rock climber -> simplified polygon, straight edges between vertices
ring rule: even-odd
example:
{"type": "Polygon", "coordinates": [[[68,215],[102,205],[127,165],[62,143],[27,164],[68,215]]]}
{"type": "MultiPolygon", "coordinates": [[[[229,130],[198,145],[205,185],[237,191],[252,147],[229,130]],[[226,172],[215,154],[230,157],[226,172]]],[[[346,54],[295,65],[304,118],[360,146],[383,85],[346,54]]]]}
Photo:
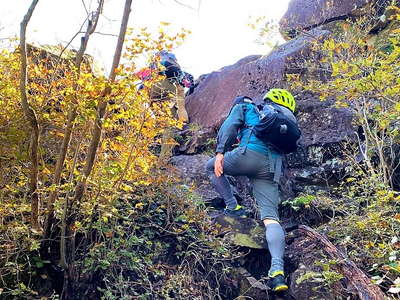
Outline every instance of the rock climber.
{"type": "MultiPolygon", "coordinates": [[[[253,186],[253,192],[260,212],[260,216],[266,228],[266,238],[272,259],[268,275],[269,279],[268,283],[274,292],[280,292],[288,289],[284,275],[284,263],[283,258],[285,246],[285,233],[279,222],[278,207],[280,202],[278,186],[282,165],[282,155],[272,147],[264,142],[253,134],[252,127],[260,122],[259,112],[251,98],[243,96],[235,98],[230,113],[223,123],[218,133],[216,152],[216,156],[208,161],[206,168],[213,185],[225,202],[226,206],[224,214],[228,216],[239,217],[246,217],[246,211],[237,201],[233,194],[232,189],[225,175],[238,176],[247,176],[253,186]],[[232,146],[238,138],[240,142],[238,147],[232,150],[232,146]]],[[[281,107],[292,114],[295,109],[295,99],[288,91],[281,89],[271,89],[264,96],[264,103],[272,103],[281,107]]]]}
{"type": "MultiPolygon", "coordinates": [[[[193,76],[190,74],[182,70],[174,54],[163,49],[155,54],[154,59],[149,68],[141,70],[137,75],[143,80],[147,80],[151,78],[152,70],[159,68],[158,63],[163,67],[159,72],[159,75],[165,76],[163,79],[155,83],[151,86],[149,94],[151,100],[156,101],[171,100],[171,109],[174,116],[185,125],[189,120],[185,105],[185,88],[190,89],[193,85],[193,76]]],[[[162,137],[162,143],[159,157],[161,161],[166,161],[171,157],[175,142],[173,142],[174,132],[173,128],[166,128],[162,137]]]]}

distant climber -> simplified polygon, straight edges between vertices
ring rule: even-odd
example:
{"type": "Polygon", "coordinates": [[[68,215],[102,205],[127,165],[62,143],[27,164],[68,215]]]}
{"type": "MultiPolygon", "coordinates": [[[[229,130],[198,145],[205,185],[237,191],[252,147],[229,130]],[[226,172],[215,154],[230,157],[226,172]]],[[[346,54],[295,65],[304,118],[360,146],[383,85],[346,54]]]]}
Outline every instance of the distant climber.
{"type": "Polygon", "coordinates": [[[209,160],[206,166],[208,175],[217,191],[224,200],[226,205],[224,212],[226,216],[241,217],[246,217],[246,210],[239,205],[233,194],[232,189],[225,175],[238,176],[247,176],[253,186],[254,195],[260,212],[260,216],[266,228],[266,237],[272,258],[271,267],[268,273],[269,277],[269,283],[273,291],[277,292],[284,291],[288,289],[284,276],[284,263],[283,259],[285,244],[285,233],[279,222],[278,207],[280,202],[278,185],[281,174],[282,162],[282,154],[293,151],[297,142],[299,133],[296,120],[293,114],[295,110],[295,99],[288,91],[280,89],[271,89],[264,96],[264,108],[260,113],[251,98],[244,96],[235,98],[230,113],[219,130],[217,140],[216,157],[209,160]],[[281,135],[281,140],[286,140],[285,137],[289,134],[287,145],[284,143],[273,145],[268,138],[264,138],[262,135],[281,135]],[[239,138],[239,146],[232,150],[232,146],[239,138]],[[264,127],[261,131],[260,125],[264,127]]]}
{"type": "MultiPolygon", "coordinates": [[[[185,106],[185,88],[189,89],[193,86],[194,82],[192,75],[182,70],[174,54],[165,50],[155,53],[154,60],[147,69],[144,69],[137,73],[139,77],[142,81],[151,79],[152,70],[158,69],[158,63],[164,68],[159,71],[159,75],[164,75],[165,78],[153,84],[149,93],[150,97],[153,101],[172,100],[171,107],[173,114],[179,121],[183,122],[183,124],[188,123],[189,119],[185,106]]],[[[173,140],[174,132],[173,128],[167,128],[163,135],[160,156],[160,160],[166,161],[171,157],[174,144],[170,141],[173,140]]]]}

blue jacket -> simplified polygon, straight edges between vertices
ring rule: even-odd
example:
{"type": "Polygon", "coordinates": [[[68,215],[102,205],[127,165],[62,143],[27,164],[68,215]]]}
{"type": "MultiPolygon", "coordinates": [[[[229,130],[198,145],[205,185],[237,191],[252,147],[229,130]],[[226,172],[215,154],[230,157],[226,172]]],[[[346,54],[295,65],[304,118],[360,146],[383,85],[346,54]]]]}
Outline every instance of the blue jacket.
{"type": "Polygon", "coordinates": [[[273,156],[280,155],[251,133],[251,127],[259,123],[259,114],[255,105],[250,103],[240,103],[242,104],[237,104],[232,108],[230,113],[223,123],[218,133],[217,140],[217,144],[216,153],[223,153],[232,150],[232,145],[236,143],[238,138],[240,142],[239,146],[242,146],[265,155],[273,154],[273,156]]]}

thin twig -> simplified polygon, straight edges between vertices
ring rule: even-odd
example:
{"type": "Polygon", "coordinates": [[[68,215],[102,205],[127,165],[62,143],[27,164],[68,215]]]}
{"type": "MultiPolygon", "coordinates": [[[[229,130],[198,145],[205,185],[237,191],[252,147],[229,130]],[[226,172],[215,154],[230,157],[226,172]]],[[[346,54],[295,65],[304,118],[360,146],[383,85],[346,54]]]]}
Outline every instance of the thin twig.
{"type": "Polygon", "coordinates": [[[195,11],[196,9],[189,5],[182,2],[178,0],[174,0],[176,3],[182,6],[195,11]]]}
{"type": "Polygon", "coordinates": [[[89,12],[84,1],[85,0],[81,0],[83,6],[85,10],[87,15],[89,14],[89,12]]]}
{"type": "Polygon", "coordinates": [[[95,32],[93,33],[95,34],[107,36],[118,37],[118,35],[109,33],[95,32]]]}

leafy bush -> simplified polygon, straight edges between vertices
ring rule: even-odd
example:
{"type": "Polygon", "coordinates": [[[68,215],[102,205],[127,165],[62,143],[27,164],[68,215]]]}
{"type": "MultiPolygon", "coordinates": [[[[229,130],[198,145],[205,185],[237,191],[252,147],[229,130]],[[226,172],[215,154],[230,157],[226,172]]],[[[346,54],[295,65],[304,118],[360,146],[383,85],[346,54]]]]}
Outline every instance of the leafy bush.
{"type": "MultiPolygon", "coordinates": [[[[320,227],[338,245],[389,294],[399,294],[398,285],[400,274],[400,245],[399,241],[400,223],[400,193],[396,191],[399,187],[396,177],[398,173],[400,102],[400,87],[399,76],[400,52],[399,19],[398,15],[394,15],[386,29],[376,38],[369,36],[370,24],[362,18],[356,22],[341,21],[341,33],[322,42],[316,42],[314,49],[315,59],[306,61],[304,65],[299,64],[299,68],[309,71],[307,76],[297,74],[288,76],[293,89],[299,88],[311,91],[317,91],[322,101],[329,98],[335,98],[337,107],[346,108],[353,112],[353,122],[359,133],[350,139],[343,149],[347,149],[343,161],[346,168],[346,175],[341,185],[332,191],[332,207],[340,210],[340,214],[332,218],[330,222],[320,227]]],[[[388,8],[399,14],[400,10],[396,5],[388,8]]],[[[298,200],[301,204],[309,200],[302,196],[298,200]]]]}
{"type": "MultiPolygon", "coordinates": [[[[213,238],[213,228],[202,207],[196,207],[192,194],[176,182],[174,173],[162,165],[163,171],[159,172],[160,165],[155,150],[165,129],[173,127],[181,128],[182,122],[175,119],[172,113],[170,100],[156,101],[149,96],[152,85],[163,78],[155,69],[152,79],[144,82],[142,90],[137,88],[137,61],[151,60],[155,52],[163,49],[170,50],[180,44],[188,32],[184,30],[172,36],[168,35],[164,27],[154,35],[143,29],[138,29],[127,37],[125,60],[117,69],[117,80],[111,82],[101,74],[94,74],[87,56],[80,69],[75,66],[72,59],[77,54],[57,47],[51,51],[30,45],[28,72],[28,84],[29,98],[41,128],[39,174],[39,195],[42,201],[38,223],[44,227],[44,232],[29,225],[32,212],[29,202],[29,137],[31,133],[20,108],[20,97],[17,89],[20,69],[18,51],[0,50],[0,104],[3,108],[0,112],[0,162],[4,176],[0,177],[0,258],[0,298],[24,298],[45,297],[124,299],[135,297],[179,298],[198,297],[213,299],[224,297],[230,288],[224,282],[225,271],[229,270],[230,250],[224,241],[213,238]],[[56,162],[71,115],[73,116],[71,141],[61,170],[60,183],[54,183],[56,162]],[[102,139],[95,154],[95,164],[88,177],[85,173],[94,124],[102,126],[102,139]],[[103,119],[97,120],[99,103],[104,103],[107,109],[103,119]],[[85,193],[79,199],[74,197],[81,191],[85,193]],[[60,52],[68,52],[72,56],[64,57],[60,52]]],[[[12,40],[9,49],[15,44],[12,40]]]]}
{"type": "Polygon", "coordinates": [[[196,206],[195,202],[191,202],[191,196],[190,192],[172,182],[161,180],[157,186],[151,185],[134,189],[134,193],[123,194],[113,203],[111,214],[104,215],[93,223],[90,230],[95,231],[97,239],[93,241],[79,268],[83,268],[83,277],[93,278],[93,288],[100,286],[99,290],[105,299],[124,299],[154,297],[162,299],[188,298],[215,299],[223,297],[228,291],[228,286],[224,286],[225,270],[229,269],[228,262],[231,256],[228,244],[222,239],[215,238],[214,229],[203,206],[196,206]]]}

